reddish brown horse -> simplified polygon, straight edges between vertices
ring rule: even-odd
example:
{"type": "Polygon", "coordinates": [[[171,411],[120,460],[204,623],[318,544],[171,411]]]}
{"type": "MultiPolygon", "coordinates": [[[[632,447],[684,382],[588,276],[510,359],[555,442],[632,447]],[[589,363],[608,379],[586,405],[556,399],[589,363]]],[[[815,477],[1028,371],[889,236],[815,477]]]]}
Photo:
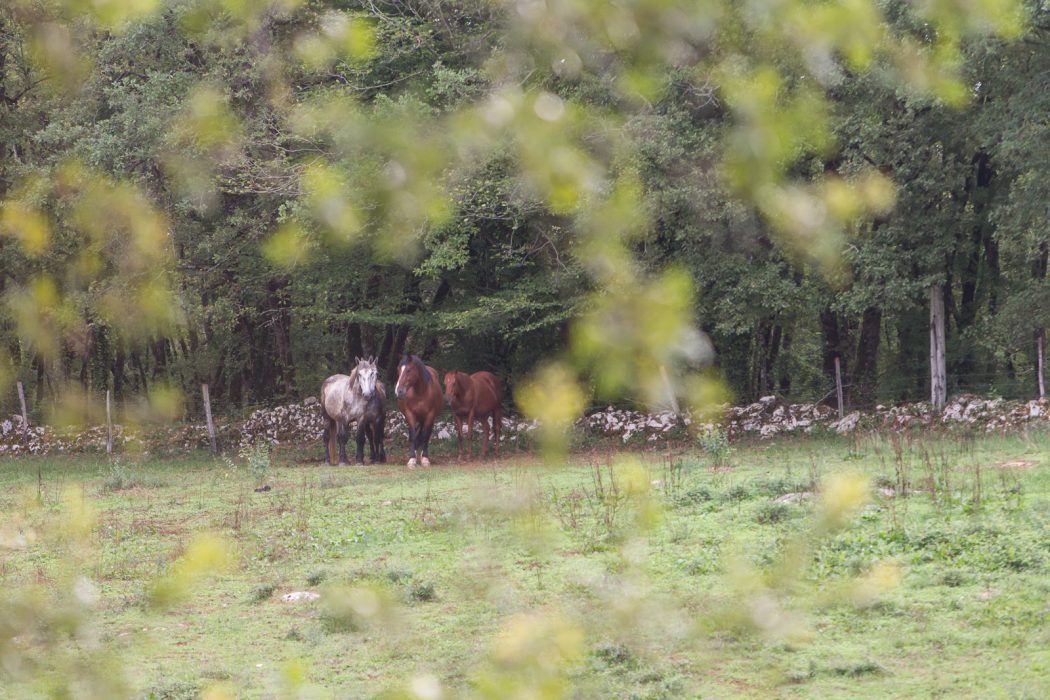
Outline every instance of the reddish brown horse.
{"type": "Polygon", "coordinates": [[[483,425],[484,441],[482,456],[487,456],[489,441],[489,415],[493,420],[492,430],[494,435],[495,455],[499,456],[502,408],[501,403],[501,388],[499,380],[490,372],[482,371],[469,375],[453,370],[444,376],[445,398],[455,419],[459,446],[459,459],[463,459],[463,423],[465,418],[469,440],[469,455],[472,460],[474,439],[473,427],[475,418],[479,419],[483,425]]]}
{"type": "Polygon", "coordinates": [[[424,364],[418,356],[410,355],[402,358],[398,366],[398,378],[395,390],[399,408],[405,417],[409,431],[409,460],[407,465],[410,469],[416,466],[417,450],[421,453],[421,463],[423,467],[429,467],[428,447],[435,420],[442,408],[442,394],[436,370],[424,364]]]}

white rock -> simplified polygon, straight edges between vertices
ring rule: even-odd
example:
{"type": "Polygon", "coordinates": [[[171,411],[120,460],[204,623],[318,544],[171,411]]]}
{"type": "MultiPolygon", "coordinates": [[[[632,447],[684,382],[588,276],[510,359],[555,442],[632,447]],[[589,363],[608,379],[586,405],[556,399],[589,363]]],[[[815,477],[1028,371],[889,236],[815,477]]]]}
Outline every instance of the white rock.
{"type": "Polygon", "coordinates": [[[282,595],[280,599],[284,602],[289,602],[312,601],[320,598],[320,594],[312,591],[296,591],[282,595]]]}

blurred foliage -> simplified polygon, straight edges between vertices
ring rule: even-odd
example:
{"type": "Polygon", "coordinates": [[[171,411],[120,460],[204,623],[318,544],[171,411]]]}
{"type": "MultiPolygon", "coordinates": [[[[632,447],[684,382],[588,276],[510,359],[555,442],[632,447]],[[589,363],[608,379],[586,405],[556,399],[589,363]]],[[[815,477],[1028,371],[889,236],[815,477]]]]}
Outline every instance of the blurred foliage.
{"type": "MultiPolygon", "coordinates": [[[[12,549],[45,548],[57,556],[58,568],[38,583],[9,590],[0,604],[0,679],[6,685],[46,697],[108,698],[131,697],[132,690],[119,657],[111,651],[95,623],[101,591],[91,577],[98,555],[95,550],[97,518],[94,506],[81,489],[70,486],[63,491],[58,504],[45,505],[37,494],[26,493],[21,513],[5,514],[0,524],[0,555],[12,549]]],[[[207,572],[218,570],[227,557],[227,546],[215,537],[201,537],[194,541],[175,565],[171,574],[156,583],[154,601],[160,604],[170,604],[183,595],[207,572]]]]}
{"type": "Polygon", "coordinates": [[[1039,180],[1017,137],[988,138],[979,130],[1037,107],[1025,88],[1034,49],[1001,41],[1044,31],[1041,7],[1004,0],[920,2],[673,2],[642,0],[612,5],[574,0],[307,3],[227,0],[19,0],[0,14],[4,117],[0,141],[11,155],[0,178],[5,341],[0,364],[35,389],[37,404],[65,395],[58,385],[77,381],[83,394],[149,392],[156,377],[186,391],[206,380],[227,407],[305,393],[346,356],[373,353],[389,368],[406,348],[440,360],[440,364],[490,366],[513,383],[557,347],[603,399],[627,396],[655,405],[705,406],[728,391],[695,370],[712,362],[712,333],[729,389],[742,394],[819,392],[828,384],[827,357],[838,353],[860,401],[876,390],[875,356],[907,365],[905,384],[883,381],[884,391],[910,392],[923,371],[912,342],[925,288],[940,277],[959,287],[952,355],[959,382],[971,385],[1015,363],[1035,332],[1008,331],[1021,304],[998,303],[1031,276],[1020,258],[1038,255],[1030,238],[993,234],[993,225],[1029,232],[1039,215],[1016,194],[1039,180]],[[968,167],[994,157],[996,187],[968,167]],[[985,121],[956,116],[950,105],[979,111],[985,121]],[[897,331],[879,346],[875,323],[897,331]]]}
{"type": "MultiPolygon", "coordinates": [[[[1004,368],[1047,319],[999,298],[1037,279],[1026,301],[1045,297],[1045,163],[1037,162],[1044,131],[1024,115],[1045,115],[1045,94],[1030,87],[1045,68],[1046,9],[1014,0],[840,1],[633,0],[617,3],[574,0],[343,2],[280,0],[17,0],[0,8],[0,295],[0,376],[32,380],[37,405],[49,394],[57,421],[96,420],[90,407],[103,389],[146,397],[124,405],[127,420],[174,419],[193,409],[199,382],[228,406],[302,393],[354,355],[378,354],[389,371],[405,349],[456,364],[495,365],[512,381],[535,372],[514,393],[524,411],[539,420],[551,449],[592,396],[707,409],[728,394],[719,376],[700,371],[714,360],[705,327],[720,340],[721,365],[731,385],[753,393],[790,389],[792,375],[819,392],[830,356],[849,355],[850,385],[873,381],[883,314],[896,314],[896,358],[907,367],[923,349],[922,293],[935,283],[954,291],[952,356],[958,376],[975,377],[979,360],[1004,368]],[[980,334],[982,310],[994,317],[990,343],[980,334]],[[1035,35],[1036,46],[1005,41],[1035,35]]],[[[514,687],[530,698],[567,695],[566,667],[580,657],[577,623],[552,613],[511,620],[476,679],[482,697],[514,687]]],[[[772,577],[741,564],[731,575],[750,623],[772,639],[804,637],[805,625],[782,602],[808,557],[802,541],[772,577]]],[[[72,572],[61,601],[14,597],[3,608],[5,660],[13,638],[32,633],[61,665],[60,641],[83,630],[85,586],[72,572]]],[[[613,611],[628,620],[644,611],[644,533],[657,516],[643,471],[627,465],[621,475],[638,534],[622,544],[626,571],[613,611]]],[[[175,605],[204,575],[230,562],[223,542],[201,535],[153,589],[155,605],[175,605]]],[[[354,628],[387,618],[383,591],[333,588],[324,599],[333,624],[354,628]]],[[[828,482],[814,537],[842,526],[865,499],[866,485],[844,476],[828,482]]],[[[85,685],[53,694],[118,696],[120,676],[95,660],[62,678],[85,685]]],[[[866,602],[899,575],[887,564],[858,582],[852,599],[866,602]]],[[[80,543],[90,531],[90,516],[70,501],[63,536],[80,543]]],[[[434,696],[433,683],[416,678],[412,693],[434,696]]]]}
{"type": "Polygon", "coordinates": [[[224,570],[231,565],[231,554],[228,545],[218,536],[205,533],[196,536],[187,547],[185,552],[177,559],[169,573],[156,581],[148,595],[148,602],[153,607],[163,609],[177,604],[185,600],[194,588],[200,584],[205,577],[224,570]]]}

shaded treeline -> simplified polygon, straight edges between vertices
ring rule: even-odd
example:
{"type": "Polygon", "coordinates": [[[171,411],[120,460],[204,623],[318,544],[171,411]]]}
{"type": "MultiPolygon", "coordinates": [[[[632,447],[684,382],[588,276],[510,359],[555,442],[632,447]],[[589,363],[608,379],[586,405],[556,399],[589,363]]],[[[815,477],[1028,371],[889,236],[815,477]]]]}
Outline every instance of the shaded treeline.
{"type": "MultiPolygon", "coordinates": [[[[76,96],[57,97],[26,62],[26,37],[0,8],[0,192],[7,198],[20,177],[51,174],[71,158],[139,183],[163,206],[169,221],[180,322],[146,340],[129,340],[92,317],[70,323],[54,360],[16,335],[11,303],[0,310],[0,336],[36,406],[47,404],[69,382],[96,394],[109,387],[121,399],[173,384],[196,398],[196,384],[207,382],[219,411],[315,394],[323,376],[347,369],[355,356],[375,355],[389,378],[406,349],[439,368],[490,369],[512,386],[540,360],[561,350],[588,283],[566,220],[547,210],[517,176],[509,155],[499,154],[449,176],[452,215],[421,235],[410,257],[378,254],[367,232],[349,243],[318,235],[295,267],[276,265],[263,254],[264,243],[280,223],[296,217],[299,179],[315,145],[290,135],[281,113],[265,93],[263,50],[316,20],[317,4],[290,19],[263,25],[252,39],[234,44],[186,38],[173,11],[120,35],[92,34],[94,68],[76,96]],[[213,86],[240,120],[243,136],[196,191],[173,173],[201,152],[178,129],[192,91],[202,83],[213,86]]],[[[836,152],[801,163],[798,174],[811,179],[844,178],[873,166],[897,183],[896,204],[889,212],[846,233],[838,266],[822,268],[785,250],[754,211],[728,197],[719,176],[719,144],[727,119],[717,85],[671,74],[663,98],[625,123],[636,147],[622,165],[639,175],[652,227],[635,245],[642,265],[683,265],[695,280],[697,319],[714,341],[720,367],[738,401],[773,393],[802,401],[833,397],[835,358],[839,359],[850,404],[920,399],[928,396],[929,289],[941,288],[948,312],[948,391],[1035,395],[1037,350],[1050,314],[1047,280],[1050,101],[1042,80],[1050,69],[1050,19],[1036,10],[1026,39],[1006,47],[988,38],[969,45],[964,72],[974,88],[968,107],[957,109],[902,94],[876,73],[860,78],[845,74],[833,89],[836,152]]],[[[488,89],[482,63],[498,49],[497,12],[486,2],[393,3],[376,19],[377,52],[362,65],[337,65],[328,76],[291,75],[295,101],[323,91],[345,91],[378,115],[395,104],[422,110],[448,110],[488,89]]],[[[66,270],[61,246],[35,258],[0,236],[0,295],[44,272],[66,270]]],[[[615,97],[597,76],[568,82],[540,69],[530,79],[565,98],[615,107],[615,97]]]]}

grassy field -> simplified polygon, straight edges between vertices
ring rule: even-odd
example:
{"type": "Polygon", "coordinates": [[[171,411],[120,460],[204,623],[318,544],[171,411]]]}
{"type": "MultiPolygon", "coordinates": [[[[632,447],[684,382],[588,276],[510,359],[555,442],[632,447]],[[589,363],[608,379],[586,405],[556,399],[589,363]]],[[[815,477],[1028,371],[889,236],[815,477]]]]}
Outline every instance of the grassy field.
{"type": "MultiPolygon", "coordinates": [[[[0,528],[47,531],[71,488],[91,501],[97,515],[89,552],[77,566],[100,589],[93,615],[99,648],[111,651],[143,698],[191,698],[218,682],[243,697],[276,696],[292,677],[338,697],[369,697],[416,681],[421,698],[437,678],[447,697],[461,697],[487,682],[512,684],[557,672],[559,648],[569,660],[565,680],[573,697],[1048,697],[1050,688],[1050,439],[1044,434],[1003,437],[819,438],[738,445],[714,455],[686,449],[667,454],[579,453],[554,466],[521,452],[493,462],[458,465],[440,454],[431,469],[408,472],[399,464],[328,468],[303,450],[229,461],[199,453],[157,460],[56,457],[0,462],[0,528]],[[232,543],[233,567],[201,581],[189,599],[158,611],[145,604],[152,582],[168,573],[199,532],[216,532],[232,543]],[[822,532],[820,498],[806,493],[838,471],[866,475],[874,496],[841,530],[822,532]],[[380,613],[343,614],[328,602],[365,591],[380,602],[380,613]],[[321,601],[283,602],[281,595],[296,591],[322,592],[321,601]]],[[[0,552],[0,584],[6,592],[29,586],[55,587],[72,565],[53,537],[0,552]]],[[[24,697],[29,686],[0,684],[0,697],[24,697]]]]}

